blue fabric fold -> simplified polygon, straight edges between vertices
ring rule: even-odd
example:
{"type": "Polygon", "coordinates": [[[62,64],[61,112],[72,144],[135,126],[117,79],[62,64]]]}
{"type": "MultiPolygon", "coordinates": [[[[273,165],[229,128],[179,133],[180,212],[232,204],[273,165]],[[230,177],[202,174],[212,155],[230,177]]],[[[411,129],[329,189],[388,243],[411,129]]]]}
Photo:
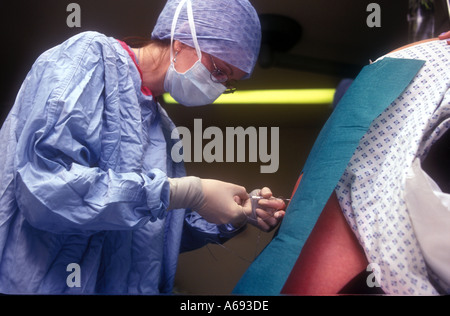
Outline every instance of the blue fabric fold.
{"type": "Polygon", "coordinates": [[[167,178],[185,176],[183,162],[177,163],[171,159],[170,150],[180,140],[171,138],[175,126],[164,110],[151,95],[144,95],[141,91],[142,82],[139,72],[129,54],[117,40],[95,32],[84,32],[45,52],[37,59],[24,81],[13,107],[0,131],[0,293],[11,294],[79,294],[149,294],[170,293],[172,290],[184,227],[188,227],[191,244],[184,242],[184,246],[190,249],[204,245],[209,240],[214,240],[220,232],[202,218],[185,222],[185,209],[168,211],[170,188],[167,178]],[[71,272],[66,269],[74,263],[80,267],[80,287],[70,287],[66,281],[71,272]]]}

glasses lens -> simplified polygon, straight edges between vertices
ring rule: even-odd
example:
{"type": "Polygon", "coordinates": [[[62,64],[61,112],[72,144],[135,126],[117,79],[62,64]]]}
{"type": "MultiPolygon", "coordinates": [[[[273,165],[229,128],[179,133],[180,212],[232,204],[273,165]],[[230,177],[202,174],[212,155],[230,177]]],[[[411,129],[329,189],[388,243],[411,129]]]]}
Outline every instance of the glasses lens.
{"type": "Polygon", "coordinates": [[[215,69],[211,74],[211,80],[217,83],[223,83],[227,81],[228,81],[228,76],[223,72],[218,69],[215,69]]]}

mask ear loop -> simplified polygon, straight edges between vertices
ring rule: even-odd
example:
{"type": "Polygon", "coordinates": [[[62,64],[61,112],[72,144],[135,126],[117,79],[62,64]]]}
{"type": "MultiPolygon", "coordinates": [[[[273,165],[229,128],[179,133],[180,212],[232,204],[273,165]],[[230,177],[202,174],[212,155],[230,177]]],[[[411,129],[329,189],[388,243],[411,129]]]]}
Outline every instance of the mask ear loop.
{"type": "Polygon", "coordinates": [[[187,0],[187,7],[188,19],[194,46],[200,62],[202,58],[202,54],[198,43],[193,13],[191,0],[187,0]]]}
{"type": "Polygon", "coordinates": [[[172,23],[171,30],[170,50],[170,60],[172,63],[173,59],[173,46],[174,34],[176,26],[177,21],[182,7],[186,1],[187,0],[182,0],[179,4],[175,11],[172,23]]]}
{"type": "Polygon", "coordinates": [[[182,7],[186,4],[187,8],[188,21],[193,41],[196,52],[199,59],[201,62],[202,55],[198,42],[197,38],[195,25],[194,20],[191,0],[182,0],[176,9],[172,23],[171,31],[170,54],[170,59],[172,62],[173,58],[173,43],[176,26],[182,7]]]}

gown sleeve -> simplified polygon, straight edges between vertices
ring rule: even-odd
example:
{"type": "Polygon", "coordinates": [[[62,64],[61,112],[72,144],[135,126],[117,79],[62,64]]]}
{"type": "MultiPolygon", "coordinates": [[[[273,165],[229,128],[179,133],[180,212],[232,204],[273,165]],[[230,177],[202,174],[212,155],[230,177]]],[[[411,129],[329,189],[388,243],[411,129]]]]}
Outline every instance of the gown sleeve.
{"type": "Polygon", "coordinates": [[[17,130],[17,147],[15,161],[15,189],[18,206],[30,224],[39,229],[57,233],[90,233],[102,230],[132,229],[165,216],[170,190],[166,174],[156,168],[143,173],[136,150],[142,144],[142,135],[135,86],[129,74],[129,67],[124,59],[103,35],[91,31],[72,38],[40,56],[27,76],[16,101],[20,107],[19,113],[22,124],[17,130]]]}
{"type": "Polygon", "coordinates": [[[184,222],[184,225],[180,248],[180,253],[191,251],[202,247],[209,243],[218,244],[224,244],[225,242],[239,234],[247,228],[247,225],[237,228],[236,228],[231,224],[216,225],[208,222],[197,213],[189,210],[187,210],[184,222]]]}

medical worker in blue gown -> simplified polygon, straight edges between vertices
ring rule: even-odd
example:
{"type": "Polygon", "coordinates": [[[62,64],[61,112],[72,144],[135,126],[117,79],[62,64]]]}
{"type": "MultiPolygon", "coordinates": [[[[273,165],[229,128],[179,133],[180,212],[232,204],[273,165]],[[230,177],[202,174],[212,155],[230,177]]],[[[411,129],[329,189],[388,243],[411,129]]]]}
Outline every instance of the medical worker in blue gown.
{"type": "MultiPolygon", "coordinates": [[[[179,140],[170,138],[175,126],[155,98],[167,91],[180,103],[187,106],[210,104],[230,87],[233,81],[250,77],[257,58],[260,44],[260,24],[255,10],[247,0],[169,0],[158,19],[149,43],[141,48],[129,47],[125,43],[95,32],[82,33],[43,53],[31,68],[19,92],[15,103],[0,131],[0,293],[103,293],[112,294],[135,293],[154,294],[171,292],[179,253],[203,246],[207,240],[222,242],[231,237],[253,215],[246,189],[238,185],[186,175],[182,164],[173,162],[170,155],[172,147],[179,140]]],[[[280,200],[264,199],[257,210],[257,227],[268,230],[276,226],[284,213],[280,200]]],[[[264,187],[260,193],[267,198],[271,197],[270,189],[264,187]]]]}

